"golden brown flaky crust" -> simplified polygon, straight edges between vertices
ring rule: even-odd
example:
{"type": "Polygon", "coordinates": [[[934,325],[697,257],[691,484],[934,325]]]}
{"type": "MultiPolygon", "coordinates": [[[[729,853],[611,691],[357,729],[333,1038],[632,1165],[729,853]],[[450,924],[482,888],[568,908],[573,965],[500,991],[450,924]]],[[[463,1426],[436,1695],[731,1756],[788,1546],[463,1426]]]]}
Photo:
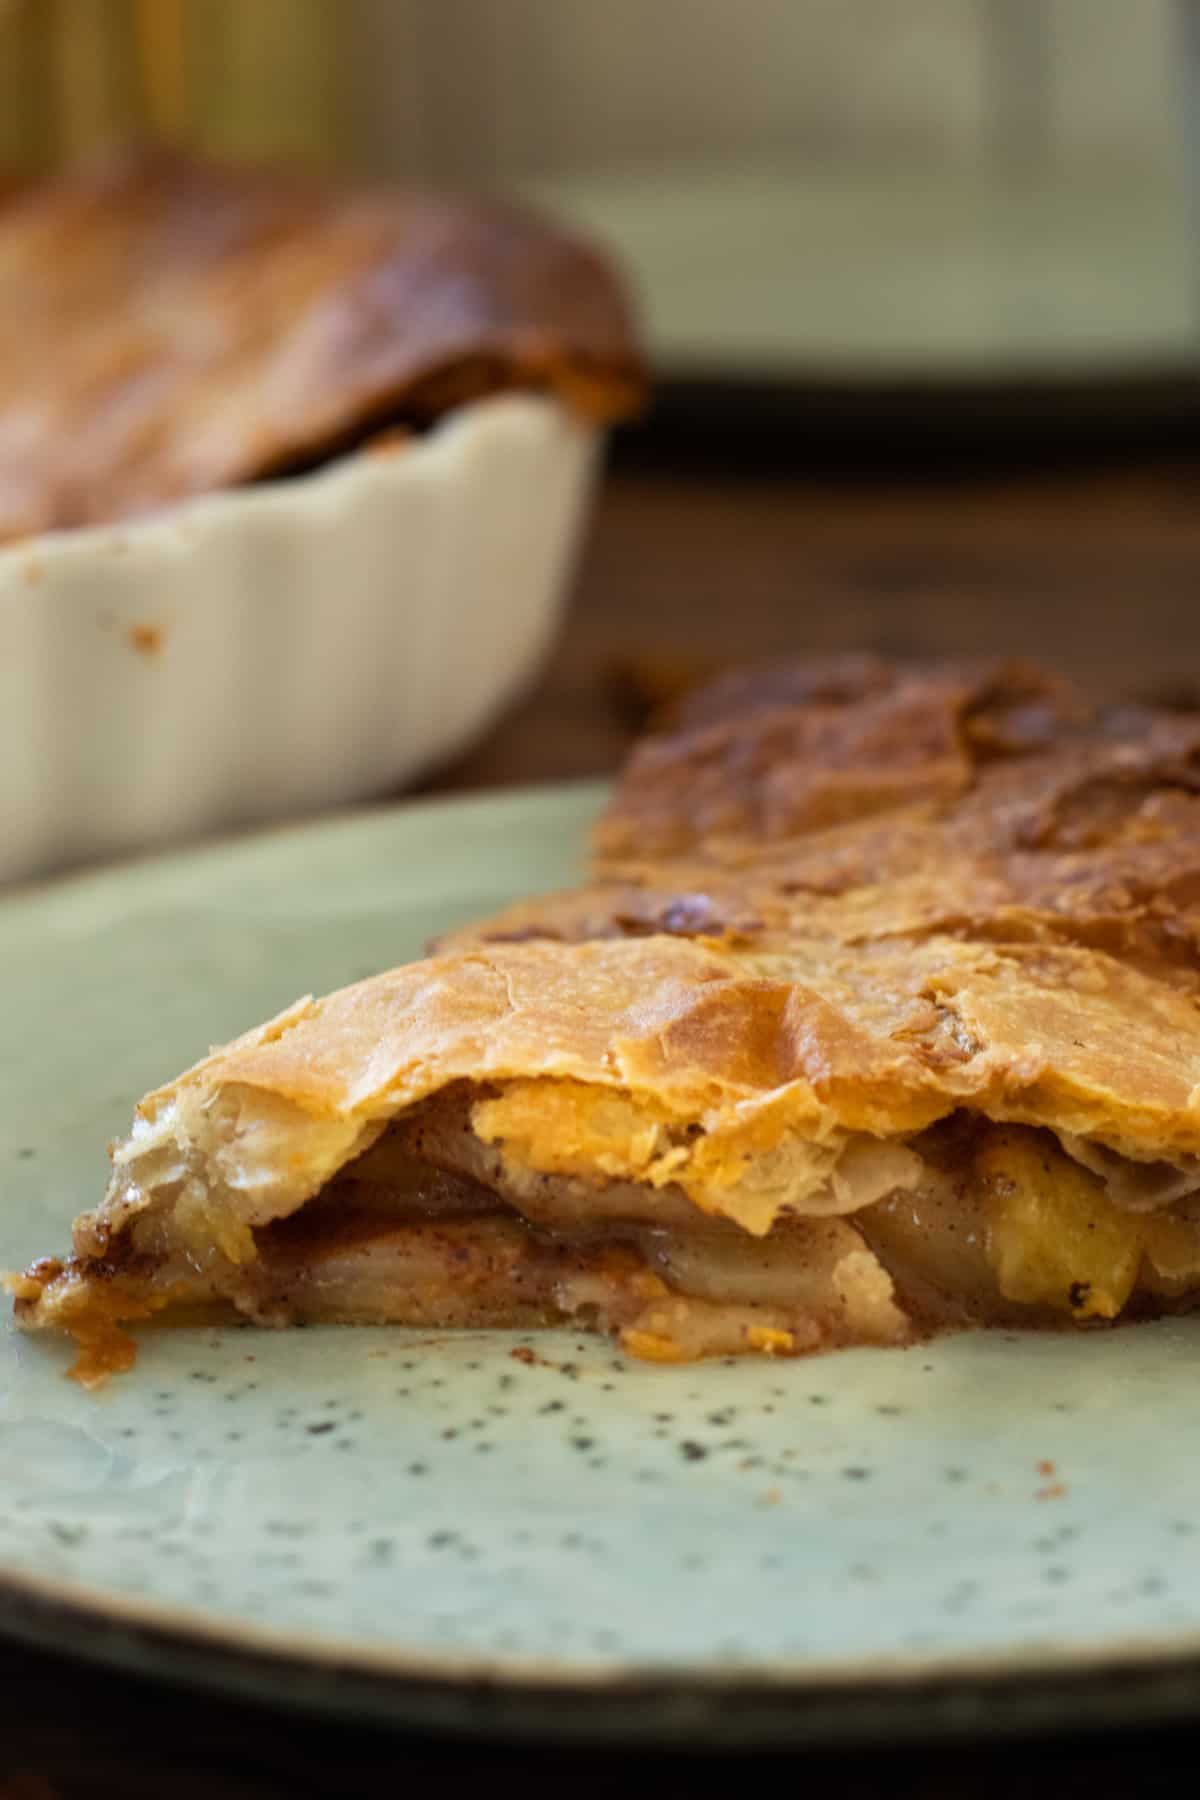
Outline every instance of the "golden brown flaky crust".
{"type": "Polygon", "coordinates": [[[343,192],[296,173],[235,170],[164,155],[137,154],[0,196],[0,542],[43,530],[119,519],[305,462],[397,418],[418,425],[463,401],[508,388],[548,388],[601,423],[624,416],[638,405],[644,381],[625,298],[611,269],[585,246],[512,207],[453,203],[415,195],[343,192]]]}
{"type": "MultiPolygon", "coordinates": [[[[527,904],[452,941],[500,957],[540,948],[568,980],[576,942],[606,945],[632,991],[646,995],[646,1028],[633,1034],[639,1066],[658,1082],[712,1082],[729,1094],[815,1106],[841,1123],[890,1134],[957,1107],[1091,1135],[1136,1158],[1172,1157],[1200,1148],[1200,717],[1136,709],[1091,713],[1068,687],[1025,665],[896,667],[868,658],[838,658],[746,671],[704,690],[634,752],[598,834],[592,883],[584,889],[527,904]],[[658,979],[686,954],[706,979],[662,1006],[658,979]]],[[[589,1029],[604,1031],[589,1000],[589,1029]]]]}
{"type": "Polygon", "coordinates": [[[230,1194],[251,1226],[295,1209],[407,1107],[459,1081],[481,1094],[473,1129],[533,1169],[678,1185],[699,1208],[765,1233],[821,1149],[852,1132],[904,1137],[959,1109],[1091,1140],[1142,1162],[1200,1155],[1200,719],[1141,711],[1092,716],[1067,689],[1024,667],[898,669],[860,660],[801,664],[719,684],[636,750],[598,833],[594,879],[579,890],[522,905],[448,943],[439,954],[293,1008],[144,1100],[104,1208],[81,1223],[76,1248],[97,1255],[156,1192],[188,1175],[230,1194]]]}

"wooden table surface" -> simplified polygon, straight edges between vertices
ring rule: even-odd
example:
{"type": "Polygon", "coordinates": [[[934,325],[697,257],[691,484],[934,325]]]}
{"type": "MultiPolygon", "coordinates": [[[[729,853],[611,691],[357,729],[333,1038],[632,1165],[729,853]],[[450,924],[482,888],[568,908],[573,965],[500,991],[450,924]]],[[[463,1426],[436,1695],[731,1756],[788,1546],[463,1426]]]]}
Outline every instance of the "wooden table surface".
{"type": "MultiPolygon", "coordinates": [[[[867,648],[897,652],[1009,650],[1036,654],[1075,672],[1097,692],[1186,695],[1200,679],[1200,464],[1142,462],[1124,467],[965,474],[946,469],[904,480],[772,472],[674,474],[626,465],[611,476],[597,510],[562,641],[537,689],[469,755],[425,784],[431,791],[610,771],[656,687],[707,663],[804,649],[867,648]]],[[[55,1657],[10,1646],[0,1649],[0,1800],[65,1800],[94,1795],[265,1800],[280,1795],[362,1794],[380,1777],[418,1784],[538,1777],[587,1793],[631,1779],[628,1757],[456,1746],[288,1717],[85,1669],[55,1657]]],[[[949,1747],[754,1761],[755,1780],[828,1784],[850,1800],[882,1791],[926,1799],[1048,1794],[1066,1782],[1100,1800],[1132,1788],[1158,1795],[1177,1758],[1197,1755],[1200,1738],[1188,1732],[975,1751],[949,1747]]],[[[739,1778],[727,1762],[652,1763],[646,1772],[687,1786],[739,1778]]]]}
{"type": "Polygon", "coordinates": [[[637,721],[629,672],[651,671],[810,650],[868,649],[900,655],[1013,652],[1046,658],[1102,695],[1200,695],[1200,465],[1180,461],[1025,474],[943,472],[903,482],[850,475],[826,479],[765,473],[669,475],[644,470],[611,474],[595,518],[573,605],[557,651],[534,693],[436,785],[478,786],[609,771],[620,758],[637,721]]]}

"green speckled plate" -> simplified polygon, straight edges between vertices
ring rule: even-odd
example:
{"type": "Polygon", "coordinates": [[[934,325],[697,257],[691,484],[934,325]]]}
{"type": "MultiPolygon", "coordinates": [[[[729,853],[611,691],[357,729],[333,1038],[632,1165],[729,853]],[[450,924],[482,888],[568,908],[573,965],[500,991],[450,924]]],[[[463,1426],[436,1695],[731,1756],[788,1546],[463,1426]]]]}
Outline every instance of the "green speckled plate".
{"type": "MultiPolygon", "coordinates": [[[[1073,1338],[970,1335],[914,1351],[857,1351],[808,1362],[642,1367],[574,1334],[437,1336],[382,1330],[163,1329],[146,1334],[136,1373],[93,1397],[63,1380],[67,1353],[53,1344],[0,1336],[0,1629],[116,1663],[300,1704],[465,1729],[720,1743],[992,1729],[1178,1715],[1200,1704],[1200,1322],[1073,1338]]],[[[322,990],[416,953],[433,930],[572,875],[599,792],[572,787],[358,816],[12,894],[1,902],[0,1262],[10,1266],[65,1243],[70,1219],[101,1191],[105,1146],[142,1090],[308,989],[322,990]]]]}

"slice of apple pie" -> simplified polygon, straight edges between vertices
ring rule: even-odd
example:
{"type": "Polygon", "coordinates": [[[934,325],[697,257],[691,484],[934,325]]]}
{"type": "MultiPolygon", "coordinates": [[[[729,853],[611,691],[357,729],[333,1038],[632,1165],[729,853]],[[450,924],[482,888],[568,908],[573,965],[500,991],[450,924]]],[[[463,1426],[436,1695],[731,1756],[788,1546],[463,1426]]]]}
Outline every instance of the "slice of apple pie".
{"type": "Polygon", "coordinates": [[[305,999],[142,1100],[100,1206],[76,1222],[72,1257],[45,1259],[10,1281],[22,1325],[73,1333],[88,1383],[132,1361],[125,1323],[201,1302],[262,1322],[393,1322],[430,1328],[572,1324],[614,1333],[632,1355],[665,1363],[743,1351],[785,1356],[849,1344],[901,1344],[934,1330],[973,1324],[1090,1325],[1186,1308],[1200,1288],[1200,718],[1137,709],[1092,713],[1065,687],[1022,665],[901,667],[853,657],[746,671],[702,691],[634,752],[599,831],[587,885],[526,904],[441,944],[435,954],[319,1000],[305,999]]]}

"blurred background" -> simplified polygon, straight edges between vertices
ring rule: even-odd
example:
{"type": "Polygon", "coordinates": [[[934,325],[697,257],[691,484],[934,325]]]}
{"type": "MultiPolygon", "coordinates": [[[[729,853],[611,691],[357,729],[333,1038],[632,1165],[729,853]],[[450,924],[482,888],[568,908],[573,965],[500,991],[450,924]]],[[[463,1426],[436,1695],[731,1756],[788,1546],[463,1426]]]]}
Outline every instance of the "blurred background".
{"type": "Polygon", "coordinates": [[[1196,362],[1197,285],[1189,182],[1188,4],[1174,0],[828,0],[356,0],[0,0],[0,156],[13,164],[42,165],[140,125],[172,139],[238,156],[286,155],[407,181],[529,192],[599,233],[625,256],[642,292],[653,348],[666,375],[843,380],[1157,374],[1196,362]]]}
{"type": "Polygon", "coordinates": [[[1018,649],[1070,666],[1095,688],[1187,697],[1193,690],[1199,535],[1193,457],[1200,424],[1200,213],[1195,176],[1199,8],[1178,0],[651,0],[0,0],[0,164],[38,168],[134,129],[237,157],[284,156],[372,177],[529,195],[597,235],[625,264],[639,297],[659,382],[649,419],[620,437],[556,658],[534,699],[443,781],[477,782],[608,769],[655,698],[695,670],[739,656],[851,645],[903,652],[1018,649]]]}

